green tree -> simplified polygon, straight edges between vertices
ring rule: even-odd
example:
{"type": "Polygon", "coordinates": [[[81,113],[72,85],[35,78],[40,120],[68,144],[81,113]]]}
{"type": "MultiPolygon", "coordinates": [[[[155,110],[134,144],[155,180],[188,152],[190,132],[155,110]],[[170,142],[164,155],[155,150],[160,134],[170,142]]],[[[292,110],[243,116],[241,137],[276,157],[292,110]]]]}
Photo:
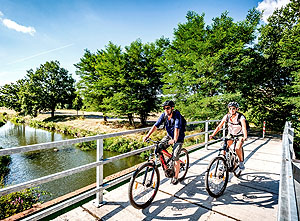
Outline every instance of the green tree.
{"type": "Polygon", "coordinates": [[[21,112],[22,108],[22,104],[21,102],[22,98],[22,94],[20,93],[21,89],[22,88],[23,88],[26,83],[26,81],[24,80],[19,80],[15,83],[5,84],[5,85],[0,87],[0,100],[3,106],[14,110],[17,112],[21,112]]]}
{"type": "Polygon", "coordinates": [[[263,54],[263,58],[260,63],[260,73],[257,86],[253,92],[256,99],[252,101],[253,112],[261,115],[261,117],[268,121],[268,124],[271,129],[282,130],[284,123],[290,116],[297,106],[297,100],[299,96],[299,90],[293,90],[300,86],[298,86],[297,73],[299,74],[299,47],[297,41],[299,41],[299,2],[293,1],[287,5],[287,6],[277,10],[269,17],[268,24],[262,26],[260,31],[261,33],[258,44],[260,53],[263,54]]]}
{"type": "Polygon", "coordinates": [[[78,69],[77,73],[81,78],[79,82],[80,93],[84,96],[84,102],[91,107],[106,114],[113,113],[122,116],[126,115],[128,117],[130,124],[134,124],[133,119],[134,114],[140,115],[141,124],[145,124],[148,114],[157,107],[158,99],[157,95],[160,93],[162,84],[160,80],[162,74],[157,71],[157,66],[156,61],[158,57],[162,56],[165,49],[168,45],[169,41],[167,39],[161,38],[154,43],[144,44],[139,40],[132,42],[130,46],[126,47],[124,53],[120,47],[115,45],[110,42],[105,49],[93,54],[86,50],[84,56],[79,63],[75,65],[78,69]]]}
{"type": "Polygon", "coordinates": [[[104,116],[104,120],[106,120],[106,115],[110,113],[110,109],[113,105],[106,102],[104,105],[104,100],[113,96],[119,90],[117,86],[119,81],[123,78],[121,76],[125,74],[124,72],[125,68],[125,61],[124,56],[120,47],[110,42],[105,49],[98,51],[94,54],[87,50],[85,50],[85,54],[75,66],[77,69],[76,74],[80,76],[78,86],[80,93],[83,98],[83,102],[86,107],[91,110],[103,112],[104,116]]]}
{"type": "Polygon", "coordinates": [[[23,108],[27,114],[36,115],[38,111],[46,111],[51,110],[51,117],[53,117],[57,105],[71,104],[75,96],[75,89],[74,85],[75,81],[66,69],[60,67],[60,63],[57,61],[51,61],[41,65],[37,68],[35,72],[32,69],[28,71],[26,77],[27,83],[25,89],[22,91],[24,94],[22,102],[23,108]],[[32,108],[33,105],[36,108],[32,108]]]}
{"type": "Polygon", "coordinates": [[[223,13],[220,17],[214,18],[211,25],[205,27],[204,18],[204,14],[200,15],[194,12],[187,12],[187,22],[183,24],[179,24],[177,29],[174,32],[174,40],[162,59],[160,59],[161,64],[159,70],[165,73],[163,79],[164,83],[164,93],[176,99],[177,102],[185,115],[202,119],[209,115],[217,115],[217,110],[212,109],[217,105],[209,105],[209,99],[206,97],[213,97],[217,95],[219,104],[223,104],[225,100],[234,95],[236,100],[240,100],[241,93],[245,83],[242,79],[246,79],[242,75],[249,71],[249,63],[254,61],[251,57],[253,50],[250,46],[255,38],[255,33],[259,20],[259,12],[254,10],[250,10],[245,20],[241,22],[234,22],[232,18],[228,16],[228,12],[223,13]]]}
{"type": "Polygon", "coordinates": [[[75,108],[77,112],[77,116],[78,116],[78,112],[83,106],[83,101],[80,95],[77,94],[73,102],[73,107],[75,108]]]}
{"type": "Polygon", "coordinates": [[[125,57],[126,65],[124,71],[124,75],[121,76],[122,79],[118,82],[119,91],[113,97],[109,98],[107,103],[112,103],[111,110],[118,113],[126,113],[132,125],[133,122],[133,114],[138,114],[142,125],[146,125],[146,120],[150,112],[156,109],[160,101],[157,94],[161,93],[162,82],[161,81],[162,73],[158,71],[156,62],[158,58],[162,56],[169,43],[167,39],[162,38],[153,43],[144,44],[139,40],[132,42],[129,46],[125,47],[125,57]]]}

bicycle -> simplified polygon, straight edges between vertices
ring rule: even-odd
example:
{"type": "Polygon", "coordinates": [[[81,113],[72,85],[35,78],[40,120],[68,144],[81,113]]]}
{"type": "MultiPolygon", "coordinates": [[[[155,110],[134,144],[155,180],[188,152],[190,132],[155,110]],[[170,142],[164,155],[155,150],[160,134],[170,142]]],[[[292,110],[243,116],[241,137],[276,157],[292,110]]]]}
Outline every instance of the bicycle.
{"type": "MultiPolygon", "coordinates": [[[[210,196],[217,198],[223,194],[226,188],[228,181],[229,176],[229,172],[233,172],[236,177],[240,177],[241,171],[239,168],[239,162],[240,162],[235,150],[238,139],[238,137],[233,137],[233,145],[229,148],[228,149],[227,141],[231,139],[223,138],[222,139],[224,142],[223,147],[219,149],[219,153],[218,156],[211,160],[210,164],[208,166],[205,177],[205,184],[206,190],[210,196]],[[226,151],[225,155],[223,154],[225,149],[226,151]],[[233,146],[233,150],[231,147],[233,146]]],[[[242,146],[242,158],[244,158],[244,151],[242,146]]],[[[220,138],[214,137],[212,139],[218,139],[220,138]]]]}
{"type": "MultiPolygon", "coordinates": [[[[172,158],[172,154],[171,154],[166,150],[159,147],[160,143],[165,144],[160,141],[155,141],[151,139],[148,139],[147,142],[151,142],[155,144],[155,151],[149,156],[148,161],[139,167],[134,173],[131,178],[129,185],[129,190],[128,192],[129,200],[132,206],[137,209],[143,209],[149,206],[157,194],[160,182],[160,176],[158,168],[159,162],[160,161],[163,170],[167,178],[173,178],[175,174],[174,167],[175,162],[172,158]]],[[[180,156],[179,163],[180,161],[180,170],[178,176],[178,182],[182,181],[185,177],[187,173],[189,166],[189,157],[188,153],[186,149],[182,148],[179,156],[180,156]]]]}

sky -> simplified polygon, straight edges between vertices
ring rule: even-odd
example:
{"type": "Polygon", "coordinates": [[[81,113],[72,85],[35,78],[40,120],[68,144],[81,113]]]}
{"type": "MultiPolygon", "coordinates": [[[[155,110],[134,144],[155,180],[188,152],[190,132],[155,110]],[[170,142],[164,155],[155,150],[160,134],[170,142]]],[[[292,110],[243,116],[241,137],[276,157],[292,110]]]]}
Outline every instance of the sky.
{"type": "Polygon", "coordinates": [[[124,48],[137,39],[141,39],[143,43],[153,42],[163,36],[172,40],[174,31],[178,24],[186,22],[186,15],[188,11],[194,11],[199,14],[205,13],[205,22],[208,26],[214,17],[219,17],[223,12],[228,11],[228,15],[233,18],[235,22],[244,20],[249,10],[253,8],[263,11],[262,23],[267,22],[267,17],[277,8],[287,4],[290,0],[111,0],[107,1],[97,0],[0,0],[0,86],[25,78],[27,71],[31,69],[35,70],[48,61],[60,61],[60,67],[67,69],[77,81],[78,79],[74,65],[80,61],[85,49],[89,49],[92,53],[105,48],[109,41],[124,48]]]}

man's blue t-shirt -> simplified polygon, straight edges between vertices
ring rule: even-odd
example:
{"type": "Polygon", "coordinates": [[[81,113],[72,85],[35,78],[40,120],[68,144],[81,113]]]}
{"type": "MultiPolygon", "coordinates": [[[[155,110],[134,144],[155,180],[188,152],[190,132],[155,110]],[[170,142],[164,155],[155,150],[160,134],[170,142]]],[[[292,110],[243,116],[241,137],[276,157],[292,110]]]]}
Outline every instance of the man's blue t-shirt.
{"type": "Polygon", "coordinates": [[[184,140],[185,134],[182,128],[182,119],[181,115],[179,111],[173,111],[173,114],[170,120],[166,120],[166,114],[164,113],[162,114],[154,125],[158,128],[161,125],[166,121],[166,130],[168,135],[174,139],[174,134],[175,128],[179,128],[179,136],[177,142],[183,142],[184,140]]]}

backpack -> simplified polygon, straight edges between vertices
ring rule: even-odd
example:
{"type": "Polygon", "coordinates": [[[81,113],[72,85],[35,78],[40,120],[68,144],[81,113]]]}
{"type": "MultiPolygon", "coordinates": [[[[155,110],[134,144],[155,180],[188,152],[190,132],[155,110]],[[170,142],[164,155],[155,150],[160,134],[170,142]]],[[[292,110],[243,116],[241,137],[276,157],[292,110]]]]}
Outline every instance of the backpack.
{"type": "MultiPolygon", "coordinates": [[[[184,133],[186,130],[186,128],[187,122],[183,115],[182,115],[179,113],[181,115],[182,127],[181,129],[184,133]]],[[[165,119],[164,122],[164,127],[165,129],[166,125],[168,118],[166,114],[164,118],[165,119]]],[[[178,110],[174,110],[174,112],[172,116],[173,120],[174,118],[174,113],[176,112],[180,112],[178,110]]]]}
{"type": "MultiPolygon", "coordinates": [[[[238,123],[238,125],[242,126],[240,119],[243,115],[245,119],[247,134],[250,130],[250,126],[249,123],[246,118],[242,113],[238,112],[236,113],[240,113],[238,115],[237,121],[238,123]]],[[[230,117],[228,113],[227,115],[227,121],[226,119],[227,125],[229,123],[229,119],[230,117]]]]}

